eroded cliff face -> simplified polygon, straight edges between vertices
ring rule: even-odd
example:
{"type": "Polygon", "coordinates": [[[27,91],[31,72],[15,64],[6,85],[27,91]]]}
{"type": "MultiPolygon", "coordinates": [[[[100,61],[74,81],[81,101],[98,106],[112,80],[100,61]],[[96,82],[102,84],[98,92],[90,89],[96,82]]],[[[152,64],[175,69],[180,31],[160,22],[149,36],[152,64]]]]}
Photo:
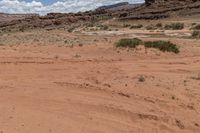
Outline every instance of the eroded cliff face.
{"type": "Polygon", "coordinates": [[[186,3],[190,3],[200,1],[200,0],[145,0],[146,5],[147,4],[160,3],[165,3],[163,2],[169,3],[170,1],[170,3],[174,2],[177,3],[175,2],[186,3]]]}
{"type": "Polygon", "coordinates": [[[121,20],[129,19],[127,20],[134,19],[161,19],[171,17],[177,17],[177,16],[181,17],[188,16],[197,15],[199,14],[200,6],[200,0],[145,0],[145,5],[139,7],[139,8],[128,11],[128,15],[120,17],[121,20]]]}
{"type": "Polygon", "coordinates": [[[146,19],[150,19],[148,20],[156,19],[160,19],[179,16],[180,17],[196,15],[200,15],[199,10],[200,12],[200,0],[145,0],[146,4],[142,4],[138,6],[131,6],[123,5],[119,8],[114,5],[115,9],[116,10],[113,10],[112,6],[106,7],[110,10],[101,9],[92,11],[81,12],[77,13],[50,13],[45,16],[32,16],[26,17],[23,19],[15,19],[11,21],[7,22],[2,22],[3,18],[2,15],[6,16],[4,15],[6,14],[0,14],[0,34],[1,32],[10,31],[23,31],[27,29],[29,30],[38,28],[42,29],[46,29],[49,30],[62,27],[67,28],[72,24],[76,25],[91,22],[98,21],[99,18],[116,18],[119,20],[123,20],[146,19]]]}

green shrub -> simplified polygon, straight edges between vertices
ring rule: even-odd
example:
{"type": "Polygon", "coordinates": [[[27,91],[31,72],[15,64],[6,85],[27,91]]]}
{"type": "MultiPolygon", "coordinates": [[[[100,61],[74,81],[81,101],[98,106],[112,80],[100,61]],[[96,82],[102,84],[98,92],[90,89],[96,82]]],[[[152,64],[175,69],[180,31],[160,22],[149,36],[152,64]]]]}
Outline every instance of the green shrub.
{"type": "Polygon", "coordinates": [[[126,28],[132,26],[129,24],[124,24],[123,27],[126,28]]]}
{"type": "Polygon", "coordinates": [[[69,34],[70,33],[74,31],[75,29],[75,27],[72,27],[68,29],[69,34]]]}
{"type": "Polygon", "coordinates": [[[191,28],[195,30],[200,30],[200,24],[196,24],[198,25],[195,25],[191,28]]]}
{"type": "Polygon", "coordinates": [[[156,30],[157,28],[153,25],[148,25],[147,27],[146,25],[146,30],[156,30]]]}
{"type": "Polygon", "coordinates": [[[170,52],[179,53],[179,50],[176,45],[168,41],[148,41],[144,43],[144,46],[147,48],[155,48],[161,50],[159,51],[167,52],[165,51],[170,52]]]}
{"type": "Polygon", "coordinates": [[[157,23],[156,26],[158,28],[162,28],[162,23],[157,23]]]}
{"type": "Polygon", "coordinates": [[[123,47],[134,48],[142,43],[142,41],[140,39],[136,38],[130,39],[127,38],[119,40],[116,44],[116,47],[123,47]]]}
{"type": "Polygon", "coordinates": [[[109,28],[109,26],[107,25],[99,25],[96,27],[100,27],[100,30],[108,30],[109,28]]]}
{"type": "Polygon", "coordinates": [[[89,23],[86,23],[85,26],[88,27],[94,27],[95,25],[95,23],[93,22],[89,23]]]}
{"type": "Polygon", "coordinates": [[[194,26],[198,23],[192,23],[192,26],[194,26]]]}
{"type": "Polygon", "coordinates": [[[108,30],[110,28],[106,25],[104,25],[103,28],[103,30],[108,30]]]}
{"type": "Polygon", "coordinates": [[[143,25],[141,24],[135,24],[137,25],[133,25],[129,28],[132,29],[138,29],[143,27],[143,25]]]}
{"type": "Polygon", "coordinates": [[[193,31],[192,33],[192,37],[195,38],[200,38],[200,31],[193,31]]]}
{"type": "Polygon", "coordinates": [[[184,23],[172,23],[170,24],[166,24],[164,27],[164,29],[169,30],[180,30],[184,29],[184,23]]]}

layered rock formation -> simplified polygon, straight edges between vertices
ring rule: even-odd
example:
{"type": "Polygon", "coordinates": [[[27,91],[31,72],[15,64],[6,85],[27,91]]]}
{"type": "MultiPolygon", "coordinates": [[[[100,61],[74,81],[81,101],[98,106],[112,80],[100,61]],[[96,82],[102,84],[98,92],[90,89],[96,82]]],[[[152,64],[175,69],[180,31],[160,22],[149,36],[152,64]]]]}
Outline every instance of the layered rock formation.
{"type": "Polygon", "coordinates": [[[127,2],[121,2],[123,3],[118,3],[113,5],[103,6],[102,6],[96,9],[99,10],[105,10],[115,8],[117,8],[122,6],[126,6],[130,4],[127,2]]]}
{"type": "Polygon", "coordinates": [[[146,5],[147,4],[160,3],[164,3],[177,2],[186,3],[184,2],[190,3],[200,1],[198,0],[145,0],[146,5]]]}
{"type": "Polygon", "coordinates": [[[200,14],[200,0],[145,0],[145,5],[140,7],[139,8],[127,11],[127,16],[124,16],[120,18],[121,20],[128,19],[158,19],[170,17],[177,16],[184,16],[196,14],[200,14]]]}
{"type": "Polygon", "coordinates": [[[111,6],[102,7],[97,10],[75,13],[50,13],[45,16],[39,16],[35,15],[31,16],[25,16],[25,18],[17,20],[15,18],[14,20],[9,22],[3,23],[0,22],[0,32],[2,32],[9,31],[14,29],[23,31],[27,29],[43,28],[48,29],[64,27],[70,26],[72,24],[76,24],[81,23],[98,21],[107,18],[112,18],[114,17],[119,19],[117,20],[138,19],[160,19],[170,17],[184,16],[188,16],[196,14],[200,14],[200,0],[145,0],[145,4],[144,4],[137,6],[125,3],[120,4],[111,6]]]}

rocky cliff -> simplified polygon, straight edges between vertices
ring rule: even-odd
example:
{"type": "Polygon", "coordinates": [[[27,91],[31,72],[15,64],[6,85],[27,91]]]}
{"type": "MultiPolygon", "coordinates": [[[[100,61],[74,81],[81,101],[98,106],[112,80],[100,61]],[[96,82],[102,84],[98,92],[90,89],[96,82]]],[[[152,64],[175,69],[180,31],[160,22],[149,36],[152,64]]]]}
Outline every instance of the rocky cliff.
{"type": "Polygon", "coordinates": [[[141,6],[138,8],[130,10],[126,12],[126,15],[120,17],[121,20],[126,19],[160,19],[169,17],[180,16],[185,16],[197,14],[200,14],[200,0],[145,0],[145,5],[141,6]]]}
{"type": "Polygon", "coordinates": [[[171,3],[175,2],[186,3],[184,2],[188,3],[191,3],[199,1],[200,0],[145,0],[145,3],[148,4],[161,3],[168,3],[172,2],[171,3]]]}
{"type": "Polygon", "coordinates": [[[17,20],[15,19],[9,22],[3,23],[0,22],[0,32],[3,32],[13,30],[19,30],[23,31],[27,29],[45,28],[46,29],[58,28],[70,26],[72,24],[81,24],[89,22],[93,22],[101,20],[107,20],[105,19],[116,18],[114,19],[118,20],[145,19],[160,19],[169,17],[186,16],[191,16],[196,14],[200,14],[200,0],[146,0],[144,4],[137,6],[131,5],[126,3],[121,5],[108,6],[101,8],[97,9],[99,10],[90,11],[75,13],[50,13],[45,16],[37,16],[37,15],[26,17],[22,19],[17,20]],[[127,5],[129,5],[128,7],[127,9],[127,5]]]}

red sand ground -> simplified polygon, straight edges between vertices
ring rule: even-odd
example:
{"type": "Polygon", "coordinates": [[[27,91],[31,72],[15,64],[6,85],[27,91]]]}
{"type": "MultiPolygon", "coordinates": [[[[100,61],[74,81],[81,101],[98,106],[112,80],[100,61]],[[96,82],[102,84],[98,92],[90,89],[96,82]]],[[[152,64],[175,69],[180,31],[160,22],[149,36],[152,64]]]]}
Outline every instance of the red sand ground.
{"type": "Polygon", "coordinates": [[[198,41],[174,39],[173,42],[176,42],[181,48],[181,54],[164,53],[153,50],[145,51],[143,48],[135,50],[129,50],[115,49],[111,43],[92,45],[87,45],[82,47],[76,46],[73,48],[66,47],[32,45],[28,46],[20,45],[11,46],[0,46],[0,133],[46,133],[50,132],[55,133],[200,133],[200,81],[197,76],[200,72],[200,46],[198,41]]]}

